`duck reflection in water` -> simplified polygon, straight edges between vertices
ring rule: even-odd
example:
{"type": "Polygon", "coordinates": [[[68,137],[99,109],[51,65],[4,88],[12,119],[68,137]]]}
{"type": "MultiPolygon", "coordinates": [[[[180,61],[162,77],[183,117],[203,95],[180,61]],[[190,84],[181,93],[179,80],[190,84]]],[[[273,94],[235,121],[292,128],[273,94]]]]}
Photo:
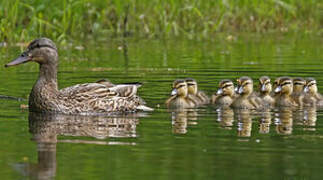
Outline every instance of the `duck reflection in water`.
{"type": "Polygon", "coordinates": [[[221,107],[216,110],[217,112],[217,120],[224,129],[228,129],[228,130],[232,129],[233,124],[234,120],[234,113],[232,109],[233,108],[227,107],[221,107]]]}
{"type": "Polygon", "coordinates": [[[262,112],[261,113],[261,118],[259,124],[259,133],[264,134],[268,134],[270,132],[271,118],[272,118],[271,113],[268,109],[266,109],[262,112]]]}
{"type": "Polygon", "coordinates": [[[248,109],[237,109],[234,111],[238,122],[238,136],[241,137],[249,137],[251,136],[252,124],[251,111],[248,109]]]}
{"type": "Polygon", "coordinates": [[[172,132],[175,134],[186,134],[188,125],[197,125],[197,119],[198,113],[196,109],[185,109],[187,110],[182,109],[182,110],[173,111],[171,112],[172,118],[172,132]]]}
{"type": "Polygon", "coordinates": [[[132,142],[119,142],[115,141],[109,142],[103,139],[110,137],[136,137],[136,127],[139,122],[139,117],[145,116],[145,114],[138,114],[120,115],[112,117],[100,116],[76,116],[57,114],[50,114],[29,112],[29,130],[32,135],[32,140],[37,143],[38,161],[36,164],[27,162],[28,163],[17,163],[13,165],[16,170],[25,176],[29,176],[32,179],[52,179],[56,174],[56,151],[57,143],[78,143],[104,145],[112,145],[116,144],[121,145],[136,145],[132,142]],[[57,136],[83,136],[96,138],[98,140],[82,140],[81,138],[77,139],[69,140],[65,138],[62,140],[58,139],[57,136]]]}
{"type": "Polygon", "coordinates": [[[314,131],[317,129],[315,129],[317,118],[317,110],[316,106],[312,107],[305,107],[304,110],[304,130],[310,131],[314,131]]]}
{"type": "Polygon", "coordinates": [[[275,115],[275,120],[276,130],[277,134],[288,135],[292,134],[293,124],[293,117],[292,108],[288,107],[281,107],[275,115]]]}

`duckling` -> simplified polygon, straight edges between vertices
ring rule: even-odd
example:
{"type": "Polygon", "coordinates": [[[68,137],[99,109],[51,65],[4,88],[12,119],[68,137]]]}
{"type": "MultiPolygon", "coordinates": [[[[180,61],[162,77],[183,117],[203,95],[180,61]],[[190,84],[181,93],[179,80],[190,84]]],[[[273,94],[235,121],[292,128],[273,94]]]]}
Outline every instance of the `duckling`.
{"type": "Polygon", "coordinates": [[[275,97],[275,105],[281,107],[294,107],[298,105],[292,100],[291,95],[293,91],[293,83],[291,78],[287,77],[280,77],[278,83],[277,87],[274,90],[277,95],[275,97]]]}
{"type": "Polygon", "coordinates": [[[237,86],[235,89],[237,94],[239,94],[239,95],[233,102],[231,106],[234,108],[245,109],[253,109],[260,108],[261,106],[261,100],[259,100],[259,98],[252,94],[253,92],[253,82],[251,78],[246,76],[244,76],[237,79],[237,86]]]}
{"type": "Polygon", "coordinates": [[[186,78],[185,80],[187,84],[188,88],[188,94],[192,96],[191,98],[197,102],[199,106],[200,105],[204,105],[209,103],[209,101],[210,101],[208,96],[203,92],[198,90],[198,86],[196,80],[191,78],[186,78]]]}
{"type": "Polygon", "coordinates": [[[215,104],[216,106],[223,107],[225,106],[226,107],[230,106],[236,97],[234,90],[234,85],[232,81],[227,79],[224,80],[223,80],[219,83],[219,87],[217,92],[215,93],[217,94],[212,95],[212,104],[215,104]]]}
{"type": "Polygon", "coordinates": [[[299,107],[303,107],[304,91],[304,89],[306,82],[303,78],[299,77],[293,79],[293,93],[291,95],[292,98],[299,107]]]}
{"type": "Polygon", "coordinates": [[[172,86],[173,88],[173,90],[171,92],[171,97],[164,103],[166,104],[168,108],[176,109],[193,108],[197,105],[192,99],[188,97],[188,91],[187,82],[186,84],[185,80],[179,79],[174,81],[172,86]]]}
{"type": "Polygon", "coordinates": [[[318,105],[319,106],[323,106],[323,98],[321,94],[318,91],[316,80],[313,78],[307,78],[306,80],[306,84],[304,88],[305,95],[304,98],[304,104],[307,106],[314,106],[318,105]]]}
{"type": "Polygon", "coordinates": [[[260,92],[259,96],[263,102],[264,106],[268,107],[272,107],[274,104],[274,100],[270,95],[270,94],[272,90],[272,86],[270,82],[270,78],[267,76],[263,76],[259,78],[260,92]]]}

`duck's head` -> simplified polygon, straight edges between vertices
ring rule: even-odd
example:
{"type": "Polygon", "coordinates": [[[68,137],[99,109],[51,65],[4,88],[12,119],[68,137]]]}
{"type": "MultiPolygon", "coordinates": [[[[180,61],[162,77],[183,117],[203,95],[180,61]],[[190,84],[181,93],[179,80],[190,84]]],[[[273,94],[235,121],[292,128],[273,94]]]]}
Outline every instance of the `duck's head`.
{"type": "Polygon", "coordinates": [[[263,76],[259,78],[260,92],[263,94],[269,94],[272,90],[272,86],[270,82],[270,78],[267,76],[263,76]]]}
{"type": "Polygon", "coordinates": [[[222,80],[219,84],[219,87],[217,93],[215,94],[225,96],[227,95],[230,96],[233,96],[234,92],[234,85],[232,81],[227,79],[224,79],[226,80],[222,80]]]}
{"type": "Polygon", "coordinates": [[[184,80],[178,79],[180,80],[175,80],[173,83],[173,90],[171,91],[171,95],[173,96],[186,97],[188,93],[188,89],[187,84],[185,81],[186,80],[184,80]]]}
{"type": "Polygon", "coordinates": [[[56,46],[53,42],[53,41],[47,38],[40,38],[35,40],[30,43],[25,51],[17,58],[11,62],[5,65],[5,67],[7,67],[17,65],[28,62],[36,62],[40,64],[41,65],[48,64],[53,65],[57,65],[58,63],[58,55],[56,46]]]}
{"type": "Polygon", "coordinates": [[[304,88],[306,84],[306,82],[303,78],[299,77],[295,78],[293,80],[293,92],[295,93],[299,93],[303,92],[304,88]]]}
{"type": "Polygon", "coordinates": [[[317,93],[318,89],[317,88],[316,80],[313,78],[307,78],[306,80],[306,84],[304,88],[304,92],[307,93],[313,94],[317,93]]]}
{"type": "Polygon", "coordinates": [[[246,76],[244,76],[237,79],[237,86],[235,90],[237,94],[244,95],[250,95],[253,91],[253,82],[251,78],[246,76]]]}
{"type": "Polygon", "coordinates": [[[287,77],[281,77],[279,80],[278,84],[274,91],[276,93],[285,94],[290,95],[293,91],[293,82],[291,78],[287,77]]]}
{"type": "Polygon", "coordinates": [[[198,91],[198,88],[196,80],[191,78],[186,78],[185,81],[187,83],[188,93],[191,94],[196,95],[198,91]]]}

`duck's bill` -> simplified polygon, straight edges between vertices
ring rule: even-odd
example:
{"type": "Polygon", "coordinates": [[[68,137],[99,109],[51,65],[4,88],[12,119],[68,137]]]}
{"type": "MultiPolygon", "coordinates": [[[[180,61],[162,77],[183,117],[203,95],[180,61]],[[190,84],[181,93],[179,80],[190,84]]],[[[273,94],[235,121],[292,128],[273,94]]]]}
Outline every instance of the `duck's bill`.
{"type": "Polygon", "coordinates": [[[222,88],[220,88],[218,89],[216,94],[219,95],[221,95],[223,92],[222,88]]]}
{"type": "Polygon", "coordinates": [[[238,85],[237,87],[234,88],[234,90],[237,94],[239,90],[239,89],[238,85]]]}
{"type": "Polygon", "coordinates": [[[266,85],[264,84],[262,85],[261,86],[261,91],[264,92],[266,91],[266,85]]]}
{"type": "Polygon", "coordinates": [[[238,94],[240,94],[244,93],[244,90],[242,86],[240,86],[238,90],[238,94]]]}
{"type": "Polygon", "coordinates": [[[7,67],[8,67],[17,65],[25,63],[31,60],[32,59],[28,56],[24,56],[22,55],[20,56],[16,59],[9,63],[4,66],[7,67]]]}
{"type": "Polygon", "coordinates": [[[281,86],[278,86],[274,91],[275,93],[279,93],[281,90],[282,89],[281,86]]]}
{"type": "Polygon", "coordinates": [[[177,89],[173,89],[171,92],[171,96],[177,95],[177,89]]]}

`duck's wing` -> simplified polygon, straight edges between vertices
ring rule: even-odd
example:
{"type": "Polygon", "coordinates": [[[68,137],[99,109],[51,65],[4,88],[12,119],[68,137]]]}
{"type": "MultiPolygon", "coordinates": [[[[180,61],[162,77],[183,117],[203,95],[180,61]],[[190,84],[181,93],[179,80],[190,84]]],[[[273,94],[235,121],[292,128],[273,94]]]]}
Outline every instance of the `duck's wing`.
{"type": "Polygon", "coordinates": [[[71,111],[78,113],[79,112],[94,112],[98,113],[113,112],[120,112],[141,110],[146,111],[152,111],[153,109],[145,106],[142,103],[142,99],[135,95],[134,96],[122,97],[116,92],[108,88],[104,85],[97,83],[87,83],[85,84],[80,84],[62,89],[60,92],[61,105],[64,109],[65,107],[73,109],[71,111]]]}
{"type": "Polygon", "coordinates": [[[116,86],[112,83],[110,83],[112,82],[107,79],[102,79],[97,81],[94,83],[98,83],[104,85],[109,88],[112,87],[116,86]]]}
{"type": "Polygon", "coordinates": [[[103,84],[95,83],[86,83],[84,84],[79,84],[62,89],[60,91],[64,96],[73,97],[89,97],[106,98],[119,96],[117,95],[119,94],[113,91],[112,91],[104,85],[103,84]]]}
{"type": "Polygon", "coordinates": [[[137,93],[138,88],[141,87],[142,84],[140,83],[134,83],[130,84],[126,83],[128,84],[119,84],[109,88],[110,90],[115,92],[119,94],[119,96],[124,97],[130,97],[136,95],[137,93]]]}
{"type": "Polygon", "coordinates": [[[138,88],[142,86],[142,83],[136,82],[130,83],[116,84],[116,85],[110,82],[110,81],[106,79],[102,79],[95,82],[104,85],[110,89],[110,90],[115,92],[119,94],[119,96],[124,97],[128,97],[136,95],[137,91],[138,88]]]}

